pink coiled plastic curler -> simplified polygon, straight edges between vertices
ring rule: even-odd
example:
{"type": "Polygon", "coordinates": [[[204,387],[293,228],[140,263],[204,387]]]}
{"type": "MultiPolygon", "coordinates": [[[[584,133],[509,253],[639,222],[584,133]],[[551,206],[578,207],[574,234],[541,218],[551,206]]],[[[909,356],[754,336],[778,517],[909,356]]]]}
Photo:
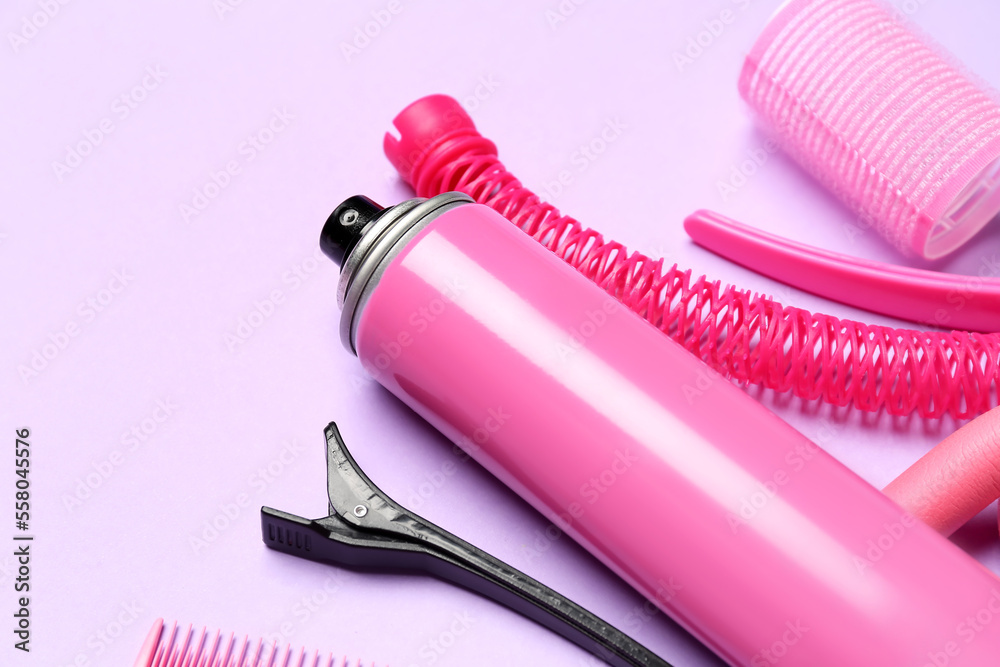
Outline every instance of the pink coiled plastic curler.
{"type": "Polygon", "coordinates": [[[996,406],[1000,375],[1000,334],[922,331],[865,324],[783,306],[772,299],[701,277],[633,251],[581,225],[532,193],[499,161],[495,144],[482,136],[456,100],[443,95],[431,95],[411,104],[393,120],[400,138],[387,134],[384,143],[385,154],[419,196],[426,197],[457,190],[496,210],[626,306],[719,372],[739,382],[759,385],[808,400],[819,399],[831,404],[906,416],[970,418],[996,406]]]}
{"type": "Polygon", "coordinates": [[[739,667],[870,667],[939,665],[943,655],[950,667],[984,667],[1000,656],[1000,581],[967,554],[914,518],[731,383],[715,377],[694,401],[684,388],[711,374],[707,366],[492,210],[457,192],[382,209],[361,198],[348,199],[328,218],[320,244],[342,268],[338,289],[342,341],[374,378],[729,663],[739,667]],[[966,619],[983,612],[999,619],[969,635],[966,619]]]}

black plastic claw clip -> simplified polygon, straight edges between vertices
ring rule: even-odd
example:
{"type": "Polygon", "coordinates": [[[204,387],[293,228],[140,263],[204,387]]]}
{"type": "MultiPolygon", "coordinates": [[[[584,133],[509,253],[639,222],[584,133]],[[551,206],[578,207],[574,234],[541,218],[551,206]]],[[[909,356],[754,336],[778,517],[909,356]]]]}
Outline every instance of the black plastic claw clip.
{"type": "Polygon", "coordinates": [[[375,486],[358,466],[344,444],[336,424],[331,422],[325,430],[327,445],[329,516],[313,521],[267,507],[261,509],[263,542],[271,549],[313,560],[361,570],[430,574],[485,596],[531,619],[616,667],[670,667],[669,663],[598,617],[532,578],[400,506],[375,486]]]}

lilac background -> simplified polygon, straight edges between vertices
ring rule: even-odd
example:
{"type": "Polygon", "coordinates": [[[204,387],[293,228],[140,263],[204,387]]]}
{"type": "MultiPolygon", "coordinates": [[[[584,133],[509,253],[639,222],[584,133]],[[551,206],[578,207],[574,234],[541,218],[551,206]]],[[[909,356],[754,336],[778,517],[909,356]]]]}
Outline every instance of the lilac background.
{"type": "MultiPolygon", "coordinates": [[[[28,657],[11,648],[12,556],[0,550],[0,663],[43,665],[129,665],[156,616],[264,637],[284,633],[293,643],[389,665],[590,664],[585,652],[490,602],[430,579],[354,574],[269,552],[260,541],[257,509],[262,503],[311,517],[326,514],[322,426],[335,418],[362,467],[389,495],[587,606],[680,666],[722,664],[667,620],[635,615],[643,601],[565,537],[531,551],[546,522],[473,463],[455,465],[449,443],[366,377],[337,337],[336,269],[315,251],[320,225],[340,199],[360,191],[387,205],[410,196],[382,154],[381,138],[396,113],[419,96],[442,91],[463,100],[482,132],[497,142],[506,165],[539,192],[567,169],[573,182],[549,198],[588,224],[637,249],[798,306],[871,322],[894,322],[797,292],[721,260],[688,243],[679,222],[695,208],[706,207],[806,242],[871,258],[902,261],[874,232],[855,236],[852,216],[783,156],[774,156],[725,202],[717,184],[766,139],[753,128],[734,84],[743,57],[778,0],[620,3],[590,0],[551,26],[559,2],[392,2],[399,11],[366,47],[348,56],[341,50],[389,1],[269,3],[247,0],[221,15],[213,1],[68,2],[24,44],[10,42],[45,2],[12,2],[0,9],[3,159],[0,267],[3,277],[0,401],[3,446],[0,541],[10,540],[14,429],[32,430],[33,651],[28,657]],[[735,19],[693,63],[678,69],[673,56],[726,8],[735,19]],[[60,176],[52,166],[106,118],[113,129],[77,167],[60,176]],[[240,170],[203,211],[187,220],[180,210],[232,160],[240,170]],[[227,336],[276,290],[281,302],[244,343],[227,346],[227,336]],[[24,378],[19,370],[72,323],[79,329],[37,375],[24,378]],[[626,129],[583,171],[578,150],[617,119],[626,129]],[[243,142],[269,125],[276,109],[293,117],[251,161],[243,142]],[[118,270],[128,282],[93,318],[82,304],[101,297],[118,270]],[[463,615],[471,624],[443,654],[430,649],[463,615]],[[80,501],[77,488],[113,458],[120,464],[80,501]],[[135,94],[134,110],[115,101],[141,85],[149,67],[164,73],[135,94]],[[200,546],[193,543],[213,520],[226,527],[200,546]],[[127,432],[157,425],[131,452],[127,432]],[[159,400],[172,406],[164,422],[151,422],[159,400]]],[[[831,410],[753,393],[812,439],[833,428],[829,450],[875,485],[882,486],[958,425],[831,410]]],[[[994,86],[1000,83],[994,40],[1000,4],[984,1],[907,0],[914,20],[994,86]]],[[[1000,571],[995,505],[954,538],[994,571],[1000,571]]],[[[933,268],[972,275],[994,254],[1000,230],[995,223],[972,244],[933,268]]]]}

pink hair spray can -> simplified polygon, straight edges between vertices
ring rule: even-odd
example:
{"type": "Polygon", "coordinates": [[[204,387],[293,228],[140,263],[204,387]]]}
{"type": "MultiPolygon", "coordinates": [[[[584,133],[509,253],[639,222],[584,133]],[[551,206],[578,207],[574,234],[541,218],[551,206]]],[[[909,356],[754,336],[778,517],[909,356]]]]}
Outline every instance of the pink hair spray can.
{"type": "Polygon", "coordinates": [[[320,245],[342,268],[338,291],[342,339],[372,376],[730,664],[749,667],[776,665],[811,667],[983,667],[1000,665],[1000,580],[953,544],[908,514],[836,460],[493,211],[456,192],[383,209],[364,197],[351,197],[330,215],[320,245]]]}

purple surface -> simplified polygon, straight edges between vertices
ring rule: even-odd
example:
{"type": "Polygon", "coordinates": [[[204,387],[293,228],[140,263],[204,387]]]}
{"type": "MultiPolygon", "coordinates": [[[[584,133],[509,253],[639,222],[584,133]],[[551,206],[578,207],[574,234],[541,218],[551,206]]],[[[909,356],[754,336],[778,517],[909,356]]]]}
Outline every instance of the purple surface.
{"type": "MultiPolygon", "coordinates": [[[[220,14],[224,2],[71,3],[15,2],[0,11],[6,42],[0,68],[5,91],[0,266],[4,276],[0,418],[8,444],[0,495],[9,517],[0,542],[13,538],[14,429],[32,431],[32,653],[19,653],[3,625],[2,664],[129,665],[156,616],[259,636],[283,634],[295,644],[392,665],[589,664],[589,656],[536,625],[470,594],[429,579],[354,574],[269,552],[260,542],[257,509],[262,503],[311,517],[326,513],[322,427],[335,418],[363,469],[392,497],[587,606],[681,667],[721,663],[661,616],[646,618],[640,598],[567,539],[546,540],[544,520],[473,463],[453,465],[446,441],[366,377],[338,340],[334,266],[317,255],[316,240],[324,218],[342,198],[360,191],[385,204],[410,196],[381,153],[381,137],[395,114],[418,96],[441,91],[461,99],[513,172],[582,221],[633,247],[805,308],[884,324],[894,321],[827,302],[750,273],[689,244],[679,223],[702,206],[798,240],[865,257],[900,262],[894,251],[872,232],[857,234],[849,213],[783,156],[774,156],[724,200],[718,186],[764,139],[752,126],[734,85],[742,57],[778,2],[536,3],[241,3],[220,14]],[[733,19],[693,62],[677,67],[675,56],[725,9],[733,19]],[[373,17],[392,18],[363,49],[343,50],[373,17]],[[579,151],[611,123],[622,130],[593,160],[579,151]],[[67,147],[91,140],[102,126],[100,143],[66,170],[67,147]],[[50,354],[36,374],[25,374],[36,354],[50,354]],[[254,149],[248,137],[272,140],[254,149]],[[207,187],[212,199],[193,201],[207,187]]],[[[877,486],[883,486],[958,424],[849,413],[755,392],[763,402],[877,486]]],[[[992,85],[1000,84],[994,37],[1000,5],[984,1],[906,0],[915,21],[992,85]]],[[[1000,572],[995,505],[953,538],[995,572],[1000,572]]],[[[994,222],[974,243],[932,268],[969,275],[993,265],[1000,230],[994,222]]],[[[0,614],[11,628],[15,601],[12,547],[0,549],[0,614]]]]}

